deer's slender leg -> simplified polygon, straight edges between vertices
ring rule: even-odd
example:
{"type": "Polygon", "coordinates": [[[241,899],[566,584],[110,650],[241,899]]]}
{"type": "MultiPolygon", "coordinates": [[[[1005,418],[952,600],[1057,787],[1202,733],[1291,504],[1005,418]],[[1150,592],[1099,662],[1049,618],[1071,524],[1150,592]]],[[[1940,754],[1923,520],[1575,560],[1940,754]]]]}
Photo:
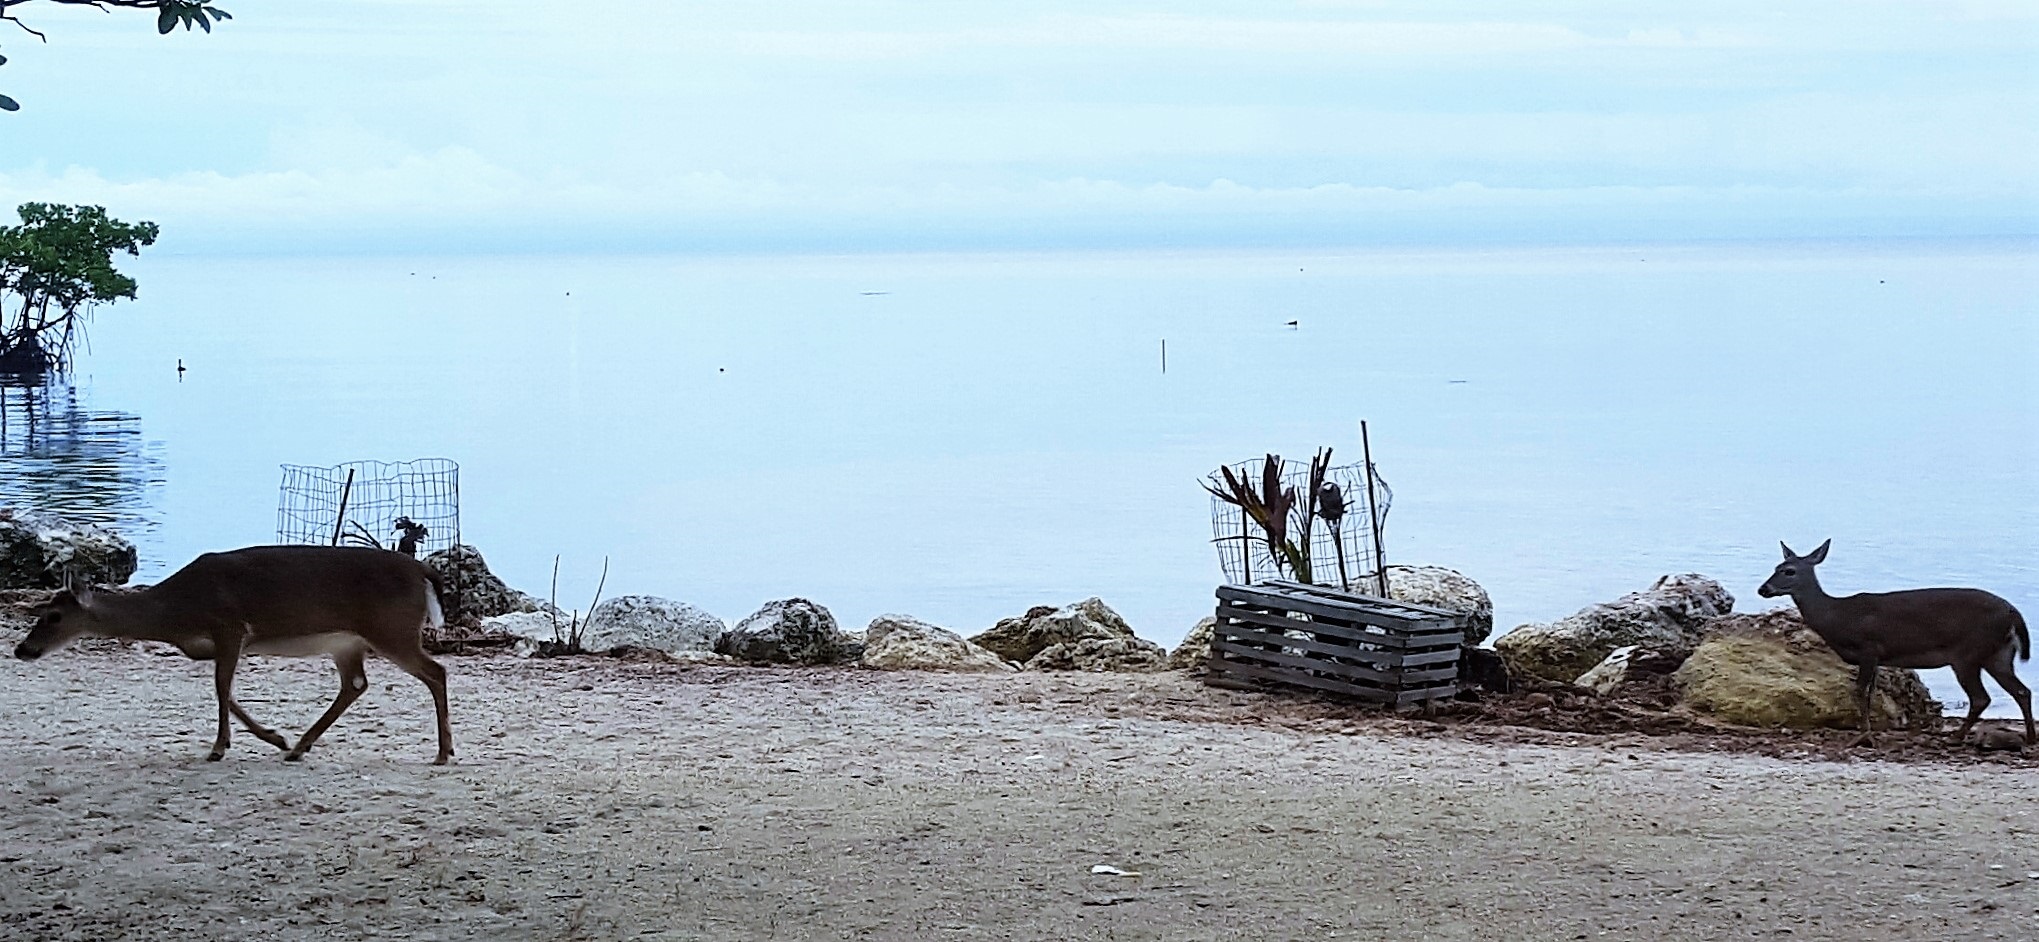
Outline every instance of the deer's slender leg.
{"type": "Polygon", "coordinates": [[[1982,682],[1979,668],[1969,664],[1951,665],[1957,680],[1969,699],[1968,712],[1956,736],[1956,741],[1964,741],[1989,703],[1991,698],[1982,682]]]}
{"type": "Polygon", "coordinates": [[[378,647],[376,652],[406,672],[417,678],[427,686],[433,696],[436,713],[439,748],[434,764],[446,764],[453,755],[452,737],[450,728],[447,693],[447,674],[444,668],[418,647],[391,650],[378,647]]]}
{"type": "Polygon", "coordinates": [[[1862,733],[1856,741],[1857,745],[1873,745],[1872,703],[1877,670],[1876,661],[1872,658],[1864,658],[1858,666],[1856,682],[1857,703],[1862,721],[1862,733]]]}
{"type": "Polygon", "coordinates": [[[359,648],[334,654],[334,661],[340,676],[340,690],[334,702],[327,710],[286,754],[285,761],[298,761],[312,745],[367,688],[363,651],[359,648]]]}
{"type": "Polygon", "coordinates": [[[2013,648],[2006,646],[1986,668],[1990,674],[2020,707],[2025,723],[2025,741],[2028,746],[2039,742],[2039,729],[2035,729],[2031,692],[2015,675],[2013,648]]]}
{"type": "Polygon", "coordinates": [[[289,743],[283,736],[252,719],[236,700],[230,698],[227,703],[231,712],[256,737],[280,749],[289,750],[289,743]]]}
{"type": "Polygon", "coordinates": [[[230,629],[222,628],[214,632],[215,652],[215,682],[218,705],[218,719],[216,739],[212,749],[206,757],[208,761],[220,761],[230,744],[229,716],[234,707],[231,691],[233,678],[244,639],[245,628],[236,626],[230,629]]]}

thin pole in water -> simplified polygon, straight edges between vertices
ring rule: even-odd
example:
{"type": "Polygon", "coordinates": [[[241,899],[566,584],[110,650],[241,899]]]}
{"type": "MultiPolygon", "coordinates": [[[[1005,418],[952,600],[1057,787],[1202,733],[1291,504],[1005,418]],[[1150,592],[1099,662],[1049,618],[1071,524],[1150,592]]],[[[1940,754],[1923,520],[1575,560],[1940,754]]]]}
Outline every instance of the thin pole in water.
{"type": "Polygon", "coordinates": [[[1386,569],[1380,519],[1377,506],[1374,466],[1371,459],[1369,434],[1366,420],[1360,420],[1367,487],[1367,502],[1375,554],[1377,588],[1379,597],[1388,598],[1386,569]]]}
{"type": "Polygon", "coordinates": [[[1160,341],[1160,360],[1161,372],[1165,375],[1167,368],[1167,360],[1166,341],[1163,337],[1160,341]]]}

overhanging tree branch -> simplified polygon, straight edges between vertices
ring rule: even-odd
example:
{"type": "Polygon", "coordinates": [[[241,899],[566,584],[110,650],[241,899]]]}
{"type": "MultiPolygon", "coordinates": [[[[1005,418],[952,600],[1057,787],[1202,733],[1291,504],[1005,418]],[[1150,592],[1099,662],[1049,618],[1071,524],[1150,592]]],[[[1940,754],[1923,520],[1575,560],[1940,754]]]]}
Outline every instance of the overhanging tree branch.
{"type": "MultiPolygon", "coordinates": [[[[231,15],[224,10],[212,5],[211,0],[0,0],[0,21],[10,22],[41,41],[48,43],[47,35],[23,22],[13,10],[28,3],[39,2],[57,5],[89,6],[108,12],[118,9],[153,10],[157,12],[156,24],[159,34],[169,34],[181,24],[188,32],[194,27],[210,34],[214,23],[232,19],[231,15]]],[[[0,93],[0,111],[18,111],[20,106],[14,99],[0,93]]],[[[0,55],[0,65],[4,65],[7,59],[0,55]]]]}

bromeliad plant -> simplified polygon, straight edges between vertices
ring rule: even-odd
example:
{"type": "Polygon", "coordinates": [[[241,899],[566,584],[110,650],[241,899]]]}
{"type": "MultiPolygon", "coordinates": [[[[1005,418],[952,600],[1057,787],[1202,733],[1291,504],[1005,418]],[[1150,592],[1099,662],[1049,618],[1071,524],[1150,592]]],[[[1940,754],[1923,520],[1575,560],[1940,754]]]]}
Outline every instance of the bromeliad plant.
{"type": "MultiPolygon", "coordinates": [[[[1326,482],[1332,450],[1322,447],[1311,460],[1305,489],[1299,494],[1295,487],[1282,485],[1283,460],[1276,454],[1267,454],[1262,462],[1258,491],[1253,488],[1248,474],[1235,474],[1229,466],[1219,468],[1222,481],[1203,481],[1203,487],[1216,498],[1239,508],[1259,529],[1271,557],[1298,582],[1314,583],[1311,553],[1311,535],[1314,521],[1322,516],[1333,529],[1334,542],[1345,510],[1343,497],[1336,484],[1326,482]]],[[[1344,559],[1341,547],[1337,554],[1343,580],[1344,559]]]]}

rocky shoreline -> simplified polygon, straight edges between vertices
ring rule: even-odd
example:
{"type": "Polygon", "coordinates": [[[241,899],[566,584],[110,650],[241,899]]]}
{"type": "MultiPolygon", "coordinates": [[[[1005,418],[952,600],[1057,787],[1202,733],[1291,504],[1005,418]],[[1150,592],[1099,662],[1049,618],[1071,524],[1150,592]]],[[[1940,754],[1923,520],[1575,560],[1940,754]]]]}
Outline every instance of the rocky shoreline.
{"type": "MultiPolygon", "coordinates": [[[[1754,614],[1733,612],[1735,600],[1718,582],[1697,574],[1666,575],[1646,589],[1587,607],[1555,623],[1521,625],[1480,649],[1493,628],[1491,600],[1477,582],[1448,568],[1391,566],[1390,595],[1467,613],[1470,626],[1463,693],[1425,718],[1443,728],[1536,730],[1577,735],[1642,734],[1768,752],[1824,742],[1822,731],[1859,727],[1849,668],[1787,608],[1754,614]]],[[[1065,671],[1103,673],[1201,672],[1215,620],[1198,622],[1172,652],[1141,636],[1100,598],[1030,608],[971,636],[903,613],[881,615],[860,631],[844,630],[825,606],[804,598],[774,599],[733,624],[686,602],[629,594],[603,600],[587,613],[565,611],[502,583],[473,546],[456,546],[423,560],[440,576],[447,625],[426,643],[437,653],[549,657],[575,655],[714,666],[816,667],[1004,674],[1065,671]]],[[[113,534],[21,512],[0,513],[0,630],[11,636],[25,629],[26,612],[52,592],[65,565],[117,585],[134,571],[132,546],[113,534]]],[[[1976,751],[1958,744],[1930,746],[1947,726],[1940,707],[1913,671],[1883,669],[1875,702],[1877,726],[1904,740],[1892,752],[1942,758],[1976,751]]],[[[1313,703],[1346,714],[1363,708],[1299,692],[1278,694],[1310,710],[1313,703]]],[[[1990,744],[2022,753],[2000,738],[1990,744]]]]}

